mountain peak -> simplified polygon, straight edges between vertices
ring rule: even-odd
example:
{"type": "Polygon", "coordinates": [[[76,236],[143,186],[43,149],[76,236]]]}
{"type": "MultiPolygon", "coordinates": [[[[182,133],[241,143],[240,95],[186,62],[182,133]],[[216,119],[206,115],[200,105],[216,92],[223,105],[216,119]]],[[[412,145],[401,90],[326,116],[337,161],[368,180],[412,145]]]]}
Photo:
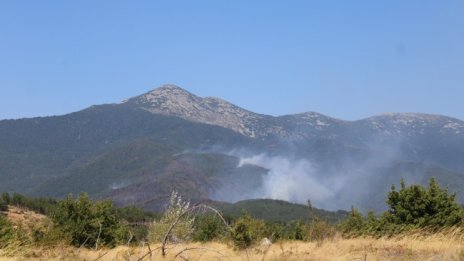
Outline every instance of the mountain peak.
{"type": "Polygon", "coordinates": [[[254,133],[250,128],[248,122],[258,117],[257,114],[250,112],[232,104],[222,99],[210,97],[205,98],[199,97],[173,84],[165,84],[151,91],[139,96],[127,100],[126,103],[134,105],[138,108],[143,109],[155,114],[160,114],[179,117],[188,120],[207,124],[220,126],[231,129],[247,136],[253,137],[254,133]]]}
{"type": "Polygon", "coordinates": [[[172,84],[164,84],[159,87],[147,93],[157,93],[174,92],[180,92],[184,93],[191,94],[191,93],[180,87],[176,85],[172,84]]]}
{"type": "Polygon", "coordinates": [[[164,84],[159,87],[140,96],[138,97],[144,97],[148,99],[149,100],[156,98],[163,97],[172,98],[184,96],[184,97],[191,96],[196,96],[181,87],[180,87],[173,84],[164,84]]]}
{"type": "Polygon", "coordinates": [[[202,99],[198,97],[182,88],[172,84],[165,84],[161,86],[144,94],[131,98],[125,101],[147,109],[161,107],[168,107],[174,104],[197,102],[202,99]]]}

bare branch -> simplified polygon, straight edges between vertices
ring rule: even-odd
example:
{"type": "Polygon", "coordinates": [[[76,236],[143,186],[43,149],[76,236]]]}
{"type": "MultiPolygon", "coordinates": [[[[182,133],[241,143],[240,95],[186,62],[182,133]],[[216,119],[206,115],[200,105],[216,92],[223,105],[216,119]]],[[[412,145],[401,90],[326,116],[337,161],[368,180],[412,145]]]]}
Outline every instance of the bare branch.
{"type": "Polygon", "coordinates": [[[151,256],[154,251],[157,250],[161,249],[161,247],[158,247],[152,250],[148,250],[150,251],[148,252],[144,255],[140,257],[137,261],[139,261],[143,260],[146,256],[150,255],[151,256]]]}
{"type": "Polygon", "coordinates": [[[98,245],[100,238],[100,237],[102,230],[102,225],[103,224],[99,223],[99,230],[95,245],[95,250],[98,250],[98,245]]]}
{"type": "Polygon", "coordinates": [[[100,254],[98,258],[94,259],[94,261],[96,261],[100,259],[105,256],[105,255],[109,253],[109,251],[107,251],[101,255],[100,254]]]}
{"type": "Polygon", "coordinates": [[[224,257],[230,260],[230,258],[219,251],[215,249],[208,248],[202,247],[192,247],[188,248],[185,248],[176,254],[173,259],[174,260],[178,257],[184,258],[181,256],[179,256],[183,253],[188,251],[197,250],[203,250],[217,253],[218,254],[222,257],[224,257]]]}

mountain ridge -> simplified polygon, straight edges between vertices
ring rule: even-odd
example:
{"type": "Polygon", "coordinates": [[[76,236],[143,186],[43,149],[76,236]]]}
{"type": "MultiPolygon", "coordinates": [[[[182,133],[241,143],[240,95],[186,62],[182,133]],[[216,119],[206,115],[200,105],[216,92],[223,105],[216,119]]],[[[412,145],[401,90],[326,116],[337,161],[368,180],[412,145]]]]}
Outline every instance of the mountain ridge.
{"type": "Polygon", "coordinates": [[[464,132],[464,122],[458,119],[441,115],[418,113],[388,113],[372,116],[364,119],[349,121],[335,118],[312,111],[278,116],[274,116],[256,113],[249,111],[220,98],[207,97],[203,98],[195,95],[173,84],[165,84],[160,87],[138,96],[126,100],[122,103],[132,104],[148,111],[161,114],[180,117],[184,119],[228,128],[252,138],[257,138],[275,135],[281,138],[289,135],[279,121],[284,118],[291,121],[294,117],[299,121],[312,126],[316,129],[323,130],[332,123],[343,124],[354,124],[369,121],[374,128],[383,128],[382,122],[386,122],[395,127],[402,125],[413,124],[426,124],[435,122],[441,120],[447,122],[442,126],[446,129],[455,130],[455,134],[459,134],[464,132]],[[266,125],[256,126],[258,121],[265,121],[266,125]]]}
{"type": "Polygon", "coordinates": [[[146,209],[158,209],[171,190],[181,190],[195,202],[210,198],[217,200],[233,201],[256,197],[271,197],[273,192],[289,180],[287,199],[310,197],[318,204],[332,208],[348,208],[352,205],[380,209],[385,191],[402,177],[413,182],[425,183],[428,177],[437,176],[440,183],[458,193],[458,198],[464,201],[460,187],[464,186],[464,163],[461,158],[464,153],[464,122],[450,117],[429,114],[397,113],[376,116],[354,121],[339,120],[314,112],[277,116],[264,115],[248,111],[219,98],[199,97],[174,85],[167,85],[117,103],[92,106],[83,110],[60,116],[32,118],[0,121],[0,191],[18,192],[38,196],[50,195],[61,197],[70,192],[88,191],[92,196],[114,200],[118,204],[139,204],[146,209]],[[264,158],[243,169],[236,168],[240,158],[257,156],[264,158]],[[324,197],[299,184],[312,186],[328,193],[324,197]],[[358,192],[354,192],[348,188],[362,184],[358,192]],[[290,179],[302,179],[292,184],[290,179]],[[345,202],[343,198],[350,198],[353,202],[345,202]],[[296,198],[294,193],[304,193],[296,198]],[[288,175],[288,180],[279,175],[288,175]],[[339,179],[344,181],[341,187],[339,179]],[[271,183],[277,178],[279,182],[271,183]]]}

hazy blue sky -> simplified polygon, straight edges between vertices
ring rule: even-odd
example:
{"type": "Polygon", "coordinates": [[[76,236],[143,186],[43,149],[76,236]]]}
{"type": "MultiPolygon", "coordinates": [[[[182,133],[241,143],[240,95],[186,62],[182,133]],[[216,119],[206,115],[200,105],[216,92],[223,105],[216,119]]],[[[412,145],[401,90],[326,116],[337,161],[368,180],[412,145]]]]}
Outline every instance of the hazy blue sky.
{"type": "Polygon", "coordinates": [[[464,119],[464,1],[403,1],[324,1],[225,1],[174,1],[28,1],[0,0],[0,119],[63,114],[97,104],[116,102],[143,93],[164,83],[174,83],[200,96],[219,96],[249,110],[267,114],[278,115],[312,111],[343,119],[357,119],[386,112],[418,112],[443,114],[464,119]]]}

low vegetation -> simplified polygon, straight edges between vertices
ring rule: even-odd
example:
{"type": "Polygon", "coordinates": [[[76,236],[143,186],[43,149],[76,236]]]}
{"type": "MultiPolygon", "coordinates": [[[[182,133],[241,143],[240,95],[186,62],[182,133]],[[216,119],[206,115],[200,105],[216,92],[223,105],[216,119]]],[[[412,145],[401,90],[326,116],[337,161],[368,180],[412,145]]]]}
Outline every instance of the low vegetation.
{"type": "Polygon", "coordinates": [[[95,259],[111,253],[124,259],[161,256],[196,260],[198,252],[221,259],[227,255],[232,261],[245,255],[251,260],[259,259],[276,260],[284,259],[293,260],[309,256],[317,260],[332,260],[336,258],[324,258],[323,251],[334,251],[325,255],[355,258],[355,254],[365,261],[367,255],[373,256],[370,260],[393,260],[397,257],[420,258],[437,254],[446,254],[446,258],[459,260],[464,257],[464,251],[461,246],[464,239],[464,209],[455,202],[455,195],[440,187],[432,178],[427,188],[417,185],[406,186],[403,180],[399,191],[393,186],[386,199],[389,208],[386,212],[378,214],[371,212],[364,215],[353,207],[345,220],[336,224],[320,216],[309,206],[299,220],[280,221],[259,219],[251,216],[244,208],[240,216],[226,215],[210,206],[200,204],[192,206],[176,192],[171,195],[169,205],[163,214],[147,212],[134,207],[115,208],[110,201],[92,201],[86,193],[75,198],[71,195],[61,200],[43,198],[35,199],[16,194],[3,193],[0,200],[0,209],[4,214],[0,215],[0,255],[6,256],[47,257],[59,255],[51,249],[60,248],[71,249],[64,255],[78,257],[91,256],[95,259]],[[422,241],[436,244],[421,254],[411,242],[422,241]],[[12,218],[12,211],[19,215],[26,212],[37,213],[35,218],[25,218],[19,221],[12,218]],[[49,249],[51,253],[32,253],[33,249],[49,249]]]}
{"type": "Polygon", "coordinates": [[[406,232],[417,230],[437,231],[446,228],[463,226],[464,216],[464,211],[462,207],[458,205],[455,199],[455,194],[449,194],[447,190],[439,187],[436,181],[432,177],[427,188],[415,184],[407,187],[404,180],[401,181],[401,187],[399,191],[393,186],[387,196],[386,202],[389,206],[389,210],[379,215],[369,212],[365,217],[353,207],[346,221],[343,222],[339,225],[344,235],[353,236],[368,235],[377,237],[397,235],[406,232]]]}

